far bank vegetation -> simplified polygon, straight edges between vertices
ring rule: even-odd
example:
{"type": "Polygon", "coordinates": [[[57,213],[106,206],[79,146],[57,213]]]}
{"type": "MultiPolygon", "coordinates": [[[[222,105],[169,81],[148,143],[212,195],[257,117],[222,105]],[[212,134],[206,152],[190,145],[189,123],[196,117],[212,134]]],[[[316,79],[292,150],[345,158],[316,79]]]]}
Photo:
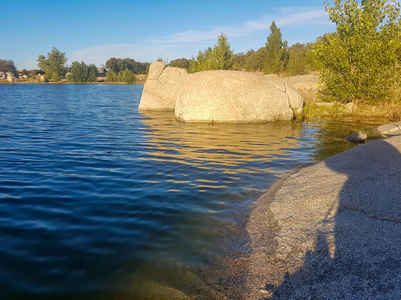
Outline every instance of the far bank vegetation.
{"type": "Polygon", "coordinates": [[[34,69],[29,71],[25,69],[18,71],[15,66],[13,60],[0,59],[0,83],[19,83],[52,82],[56,83],[60,82],[83,83],[91,83],[100,82],[133,84],[137,82],[144,83],[150,64],[138,62],[130,58],[111,58],[106,61],[105,65],[99,68],[94,64],[87,65],[85,62],[74,61],[70,66],[65,66],[68,60],[65,53],[54,47],[51,51],[45,55],[39,55],[37,62],[39,69],[34,69]]]}

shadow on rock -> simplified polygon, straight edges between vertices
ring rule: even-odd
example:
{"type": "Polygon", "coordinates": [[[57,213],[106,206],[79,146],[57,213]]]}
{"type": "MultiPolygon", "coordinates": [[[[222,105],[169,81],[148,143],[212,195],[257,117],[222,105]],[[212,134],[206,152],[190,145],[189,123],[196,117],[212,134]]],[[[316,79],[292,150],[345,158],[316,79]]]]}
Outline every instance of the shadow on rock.
{"type": "MultiPolygon", "coordinates": [[[[283,182],[281,188],[266,202],[257,206],[265,205],[280,230],[270,231],[274,238],[273,249],[265,253],[263,261],[254,254],[254,265],[261,264],[262,273],[250,271],[248,290],[251,299],[401,299],[401,248],[401,172],[401,137],[393,137],[388,139],[375,141],[359,146],[295,173],[283,182]]],[[[255,253],[263,251],[268,246],[255,228],[255,223],[249,225],[255,253]]],[[[262,220],[255,214],[257,221],[262,220]]]]}

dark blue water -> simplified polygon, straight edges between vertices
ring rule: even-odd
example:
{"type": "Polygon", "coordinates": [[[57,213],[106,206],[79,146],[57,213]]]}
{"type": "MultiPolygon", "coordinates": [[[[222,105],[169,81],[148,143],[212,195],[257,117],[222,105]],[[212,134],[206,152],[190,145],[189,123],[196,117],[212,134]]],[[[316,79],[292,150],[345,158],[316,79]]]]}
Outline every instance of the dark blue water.
{"type": "Polygon", "coordinates": [[[194,270],[204,267],[233,244],[236,236],[243,231],[247,208],[279,175],[304,163],[311,162],[351,147],[339,138],[347,129],[347,125],[275,123],[260,125],[187,124],[176,122],[173,113],[153,112],[139,113],[137,109],[143,85],[25,85],[0,85],[0,299],[41,297],[75,299],[79,297],[91,299],[109,296],[115,299],[140,299],[163,294],[166,299],[176,297],[180,293],[192,296],[207,293],[202,289],[196,290],[202,280],[194,270]]]}

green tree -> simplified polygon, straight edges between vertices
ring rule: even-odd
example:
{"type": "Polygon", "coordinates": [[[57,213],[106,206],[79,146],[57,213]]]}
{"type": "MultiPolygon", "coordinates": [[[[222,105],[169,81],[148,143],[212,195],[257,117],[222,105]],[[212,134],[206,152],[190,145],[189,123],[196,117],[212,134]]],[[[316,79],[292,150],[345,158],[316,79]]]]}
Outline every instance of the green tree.
{"type": "Polygon", "coordinates": [[[272,21],[270,28],[271,32],[267,39],[266,46],[266,57],[264,65],[264,70],[265,74],[278,74],[283,72],[287,59],[287,52],[288,44],[286,40],[283,43],[281,31],[276,25],[275,21],[272,21]]]}
{"type": "Polygon", "coordinates": [[[288,60],[286,65],[285,72],[289,75],[299,75],[306,74],[308,70],[307,57],[308,48],[306,44],[297,43],[293,45],[288,49],[288,60]]]}
{"type": "Polygon", "coordinates": [[[17,71],[13,61],[11,60],[0,59],[0,72],[5,72],[3,73],[10,72],[16,75],[17,71]]]}
{"type": "Polygon", "coordinates": [[[31,70],[29,73],[29,74],[31,78],[35,78],[38,73],[37,74],[37,70],[31,70]]]}
{"type": "Polygon", "coordinates": [[[119,59],[121,58],[114,58],[114,57],[107,60],[105,65],[108,70],[111,71],[115,72],[117,74],[122,71],[126,69],[131,70],[133,73],[138,74],[146,74],[147,68],[149,65],[149,63],[144,63],[138,62],[133,59],[129,58],[119,59]]]}
{"type": "Polygon", "coordinates": [[[97,80],[98,69],[95,64],[90,64],[88,67],[88,80],[86,81],[91,82],[96,82],[97,80]]]}
{"type": "Polygon", "coordinates": [[[191,60],[189,68],[189,72],[195,72],[207,70],[227,70],[232,69],[233,65],[232,57],[234,52],[230,48],[230,44],[228,43],[228,39],[226,35],[222,33],[218,38],[218,42],[214,45],[213,49],[210,47],[202,52],[203,51],[199,51],[197,57],[191,60]]]}
{"type": "Polygon", "coordinates": [[[39,68],[44,72],[46,77],[55,81],[59,81],[60,77],[61,76],[65,75],[65,63],[67,62],[67,58],[65,57],[65,53],[61,51],[54,47],[51,52],[47,53],[47,58],[43,55],[39,55],[37,60],[39,68]]]}
{"type": "Polygon", "coordinates": [[[96,82],[98,69],[94,63],[88,66],[82,61],[80,64],[77,60],[72,63],[71,70],[71,75],[66,78],[70,81],[78,83],[91,82],[96,82]]]}
{"type": "Polygon", "coordinates": [[[261,47],[255,52],[248,56],[245,62],[246,69],[249,71],[263,71],[267,54],[267,52],[266,47],[261,47]]]}
{"type": "Polygon", "coordinates": [[[333,7],[325,3],[328,14],[332,22],[336,23],[336,32],[325,36],[325,40],[314,45],[313,53],[320,62],[323,69],[320,74],[323,84],[323,91],[326,95],[326,100],[336,100],[344,102],[362,101],[371,104],[377,104],[381,101],[387,101],[394,100],[400,85],[400,56],[401,44],[399,38],[400,28],[400,4],[392,0],[364,0],[360,2],[353,0],[335,0],[333,7]]]}
{"type": "Polygon", "coordinates": [[[70,80],[73,82],[79,83],[83,83],[88,81],[88,66],[82,61],[80,64],[78,61],[74,61],[72,64],[71,69],[71,75],[69,79],[70,80]]]}
{"type": "Polygon", "coordinates": [[[120,70],[121,66],[119,62],[119,59],[115,58],[111,58],[107,60],[105,65],[108,70],[109,71],[113,71],[111,72],[118,73],[120,70]]]}
{"type": "Polygon", "coordinates": [[[176,59],[171,61],[169,65],[171,67],[175,67],[188,69],[190,64],[190,60],[185,58],[180,58],[182,59],[176,59]]]}
{"type": "Polygon", "coordinates": [[[117,75],[114,71],[108,71],[106,74],[106,76],[105,81],[108,82],[117,82],[119,81],[117,75]]]}
{"type": "Polygon", "coordinates": [[[213,54],[214,62],[217,68],[217,69],[224,70],[228,70],[232,68],[233,64],[232,60],[233,52],[230,47],[230,45],[228,42],[228,36],[222,33],[218,38],[218,43],[214,46],[213,50],[213,54]]]}
{"type": "Polygon", "coordinates": [[[118,80],[127,84],[134,84],[136,82],[136,78],[134,74],[131,70],[126,69],[119,74],[120,80],[118,80]]]}
{"type": "Polygon", "coordinates": [[[242,70],[246,69],[246,64],[245,62],[248,56],[252,54],[248,54],[248,53],[252,53],[255,52],[255,51],[251,49],[246,53],[242,53],[244,52],[234,54],[232,58],[233,65],[233,69],[238,70],[242,70]]]}

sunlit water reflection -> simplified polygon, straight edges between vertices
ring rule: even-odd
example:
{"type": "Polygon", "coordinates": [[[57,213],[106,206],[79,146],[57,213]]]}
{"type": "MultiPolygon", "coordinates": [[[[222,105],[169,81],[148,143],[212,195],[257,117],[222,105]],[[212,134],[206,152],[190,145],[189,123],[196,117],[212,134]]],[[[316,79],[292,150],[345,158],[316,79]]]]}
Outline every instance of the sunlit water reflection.
{"type": "MultiPolygon", "coordinates": [[[[223,285],[207,283],[199,270],[207,269],[211,262],[235,249],[246,249],[246,235],[244,231],[248,208],[279,175],[303,165],[342,151],[353,145],[340,139],[349,133],[349,125],[336,122],[322,124],[281,122],[265,124],[187,124],[177,122],[171,112],[137,112],[143,86],[99,85],[0,85],[0,290],[2,296],[12,298],[40,297],[93,298],[109,297],[125,299],[149,298],[152,294],[174,299],[181,295],[212,298],[225,294],[223,285]]],[[[368,124],[358,122],[355,127],[364,127],[368,124]]]]}

